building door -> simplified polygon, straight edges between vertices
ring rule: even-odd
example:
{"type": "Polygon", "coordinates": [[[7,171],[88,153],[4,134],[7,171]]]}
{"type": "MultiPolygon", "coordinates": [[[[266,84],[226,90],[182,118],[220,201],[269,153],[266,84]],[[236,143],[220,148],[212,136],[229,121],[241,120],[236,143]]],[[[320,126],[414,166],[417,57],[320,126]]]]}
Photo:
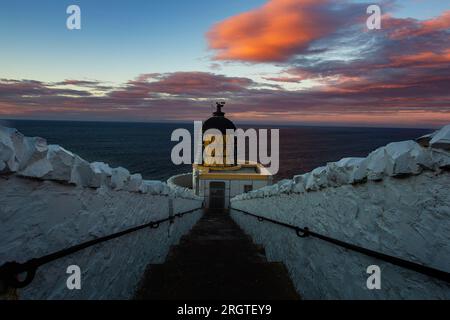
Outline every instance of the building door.
{"type": "Polygon", "coordinates": [[[221,209],[225,207],[225,182],[212,182],[210,184],[209,208],[221,209]]]}

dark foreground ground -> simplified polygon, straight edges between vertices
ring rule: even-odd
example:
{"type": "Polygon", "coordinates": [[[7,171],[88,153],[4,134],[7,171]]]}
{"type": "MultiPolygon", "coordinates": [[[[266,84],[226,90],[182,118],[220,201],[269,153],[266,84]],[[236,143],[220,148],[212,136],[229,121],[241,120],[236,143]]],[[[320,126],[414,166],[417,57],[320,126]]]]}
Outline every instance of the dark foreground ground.
{"type": "Polygon", "coordinates": [[[264,253],[264,249],[255,245],[249,236],[245,234],[231,218],[227,212],[213,211],[207,211],[189,234],[182,237],[180,243],[172,248],[165,263],[149,265],[145,273],[135,298],[140,299],[196,300],[255,299],[271,299],[298,300],[298,296],[283,264],[278,262],[268,262],[264,253]]]}

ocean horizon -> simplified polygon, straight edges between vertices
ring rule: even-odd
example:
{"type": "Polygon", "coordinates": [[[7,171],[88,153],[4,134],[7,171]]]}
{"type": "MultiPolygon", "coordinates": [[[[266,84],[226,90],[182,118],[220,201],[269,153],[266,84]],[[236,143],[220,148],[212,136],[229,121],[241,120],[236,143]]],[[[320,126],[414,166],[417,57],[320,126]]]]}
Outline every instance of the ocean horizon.
{"type": "MultiPolygon", "coordinates": [[[[372,124],[352,123],[304,123],[294,123],[284,122],[280,123],[272,122],[252,122],[246,121],[242,122],[237,119],[229,118],[238,126],[262,128],[289,127],[312,127],[335,128],[370,128],[393,129],[414,129],[434,131],[442,127],[442,125],[440,124],[425,126],[414,126],[404,125],[406,126],[387,124],[388,125],[383,125],[376,123],[372,124]]],[[[34,122],[38,121],[47,122],[77,122],[100,123],[127,123],[134,124],[132,123],[141,124],[184,124],[188,125],[193,123],[195,121],[202,121],[200,120],[153,120],[144,121],[124,120],[105,120],[107,119],[99,120],[77,119],[39,119],[35,118],[31,119],[23,118],[0,118],[0,125],[8,127],[10,122],[28,122],[26,121],[34,122]]]]}
{"type": "MultiPolygon", "coordinates": [[[[193,132],[193,123],[183,122],[124,122],[90,121],[30,120],[15,120],[5,119],[0,121],[0,125],[14,127],[27,136],[39,136],[47,139],[49,144],[58,144],[82,157],[90,162],[97,161],[105,162],[114,167],[122,166],[128,169],[133,173],[141,173],[145,179],[164,181],[174,175],[192,171],[191,165],[174,165],[171,161],[171,149],[177,142],[171,142],[171,132],[178,128],[185,128],[193,132]]],[[[263,128],[280,128],[280,170],[273,180],[277,181],[310,171],[329,162],[337,161],[345,157],[364,157],[377,148],[393,141],[411,140],[433,131],[433,129],[325,126],[242,124],[237,123],[237,127],[258,129],[263,128]]]]}

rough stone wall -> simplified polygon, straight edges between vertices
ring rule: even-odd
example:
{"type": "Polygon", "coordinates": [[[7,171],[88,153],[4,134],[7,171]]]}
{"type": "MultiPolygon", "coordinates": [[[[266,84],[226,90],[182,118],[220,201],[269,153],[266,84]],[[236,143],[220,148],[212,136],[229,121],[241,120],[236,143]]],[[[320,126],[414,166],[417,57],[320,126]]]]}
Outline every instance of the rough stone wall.
{"type": "MultiPolygon", "coordinates": [[[[23,262],[49,254],[86,241],[105,236],[153,221],[166,218],[170,215],[201,207],[202,199],[194,195],[191,190],[170,187],[160,181],[143,180],[141,174],[131,174],[125,167],[111,168],[108,164],[101,162],[90,163],[58,145],[48,145],[45,139],[37,137],[26,137],[15,129],[0,126],[0,265],[10,261],[23,262]]],[[[162,263],[171,245],[177,242],[181,235],[188,231],[201,215],[201,210],[176,220],[174,224],[163,223],[158,229],[146,229],[88,248],[77,253],[40,267],[33,282],[17,292],[19,298],[28,299],[124,299],[131,298],[146,266],[151,263],[162,263]],[[72,264],[78,265],[82,272],[82,290],[68,290],[66,284],[67,277],[66,270],[72,264]]]]}
{"type": "MultiPolygon", "coordinates": [[[[233,201],[233,207],[281,221],[290,223],[301,227],[306,226],[318,233],[374,250],[449,272],[450,260],[450,172],[435,176],[433,172],[405,179],[388,178],[382,182],[372,182],[355,186],[349,185],[301,194],[288,194],[244,201],[233,201]]],[[[254,218],[232,210],[232,216],[256,242],[265,245],[267,255],[270,260],[284,262],[299,293],[306,299],[450,299],[450,286],[441,281],[336,246],[314,238],[300,238],[296,236],[295,231],[266,222],[259,222],[254,218]],[[381,269],[381,290],[367,290],[366,281],[369,275],[365,271],[369,265],[378,265],[381,269]]]]}
{"type": "MultiPolygon", "coordinates": [[[[450,125],[430,135],[419,138],[417,142],[411,141],[392,143],[373,152],[366,158],[345,158],[289,180],[284,180],[272,186],[235,197],[231,207],[301,227],[308,227],[313,231],[336,239],[445,271],[450,271],[450,125]]],[[[259,243],[265,246],[269,260],[284,262],[299,293],[306,299],[450,299],[450,284],[337,246],[312,237],[300,239],[293,230],[267,222],[260,222],[253,217],[244,215],[233,209],[230,213],[237,223],[259,243]],[[381,290],[369,290],[365,284],[369,276],[366,272],[369,265],[378,265],[381,269],[381,290]]]]}
{"type": "MultiPolygon", "coordinates": [[[[173,198],[174,214],[201,207],[201,200],[181,198],[173,195],[154,195],[111,190],[106,188],[86,188],[50,181],[33,180],[12,176],[0,176],[0,265],[8,261],[24,262],[89,240],[104,236],[152,221],[168,217],[169,213],[169,199],[173,198]]],[[[33,282],[26,288],[17,290],[20,299],[130,299],[147,265],[151,263],[163,263],[170,246],[177,242],[181,236],[189,230],[201,216],[201,210],[176,219],[174,224],[163,223],[158,229],[144,229],[94,246],[40,267],[33,282]],[[81,290],[68,290],[66,284],[67,277],[66,268],[73,264],[78,265],[82,271],[81,290]]]]}

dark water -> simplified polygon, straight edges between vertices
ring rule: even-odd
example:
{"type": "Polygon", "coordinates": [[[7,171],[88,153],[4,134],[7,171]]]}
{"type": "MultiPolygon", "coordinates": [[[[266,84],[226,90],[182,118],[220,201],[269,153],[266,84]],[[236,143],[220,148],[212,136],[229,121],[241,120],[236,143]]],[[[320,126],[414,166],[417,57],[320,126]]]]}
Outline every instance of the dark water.
{"type": "MultiPolygon", "coordinates": [[[[193,124],[129,123],[85,122],[41,121],[4,120],[0,124],[16,128],[27,136],[40,136],[46,138],[49,144],[59,144],[89,161],[102,161],[108,163],[113,167],[122,166],[134,173],[139,172],[147,179],[165,180],[175,174],[188,172],[192,169],[189,165],[175,166],[171,161],[171,149],[177,143],[170,141],[172,131],[177,128],[183,127],[193,131],[193,124]]],[[[304,173],[329,162],[352,156],[365,156],[373,150],[390,142],[412,139],[433,131],[424,129],[351,128],[333,127],[280,127],[280,169],[276,179],[290,178],[294,175],[304,173]]]]}

